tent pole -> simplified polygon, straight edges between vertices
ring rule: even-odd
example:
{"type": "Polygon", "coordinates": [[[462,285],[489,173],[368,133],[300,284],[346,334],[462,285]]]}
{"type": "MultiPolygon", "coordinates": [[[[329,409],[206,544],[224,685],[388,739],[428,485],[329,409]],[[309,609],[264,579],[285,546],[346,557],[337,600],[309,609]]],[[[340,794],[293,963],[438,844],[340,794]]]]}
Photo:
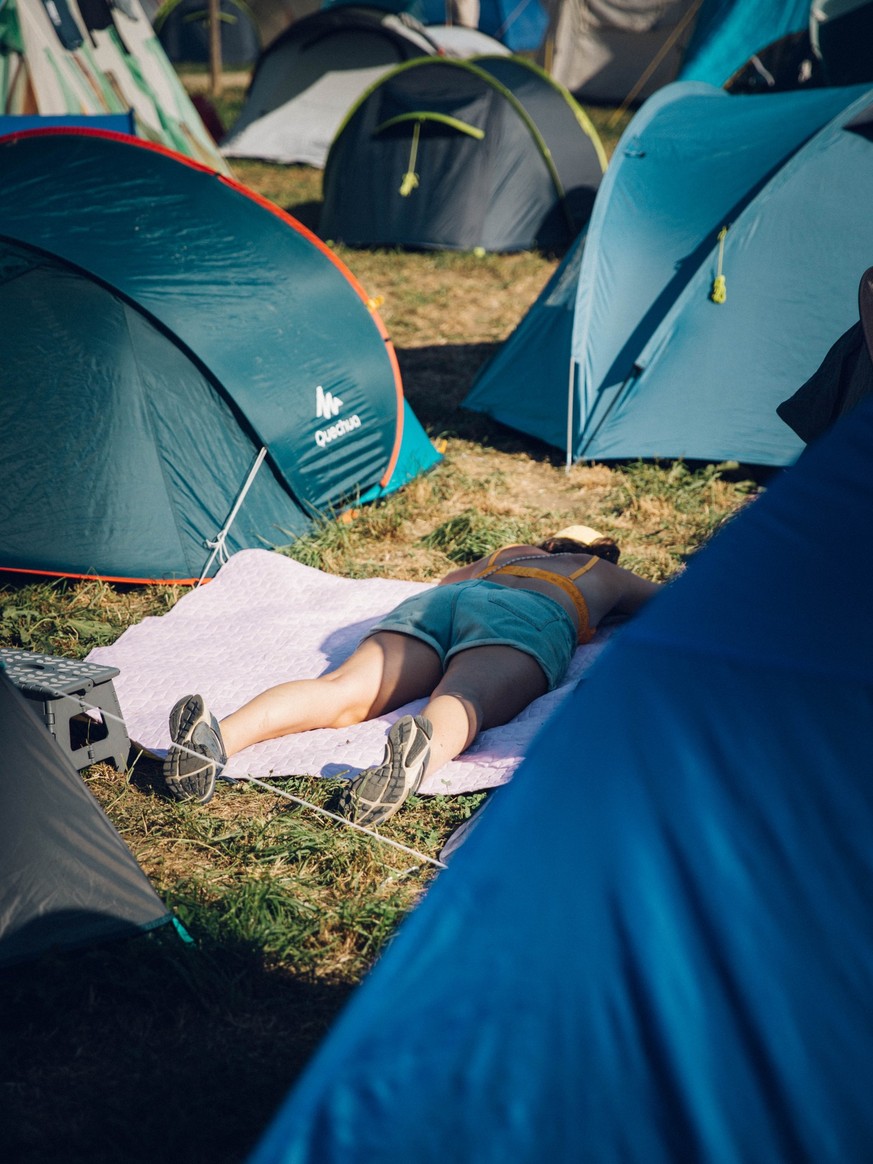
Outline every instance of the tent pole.
{"type": "Polygon", "coordinates": [[[195,587],[202,585],[216,557],[218,557],[220,565],[227,560],[226,539],[230,528],[241,507],[259,469],[267,454],[267,448],[262,446],[240,491],[223,528],[212,541],[207,541],[206,545],[212,552],[195,587]]]}
{"type": "Polygon", "coordinates": [[[210,72],[210,88],[212,96],[219,96],[222,91],[221,21],[220,0],[209,0],[209,50],[210,72]]]}
{"type": "Polygon", "coordinates": [[[568,474],[572,465],[572,449],[573,443],[572,434],[573,412],[573,390],[574,384],[575,362],[571,355],[569,367],[567,407],[566,459],[565,470],[568,474]]]}

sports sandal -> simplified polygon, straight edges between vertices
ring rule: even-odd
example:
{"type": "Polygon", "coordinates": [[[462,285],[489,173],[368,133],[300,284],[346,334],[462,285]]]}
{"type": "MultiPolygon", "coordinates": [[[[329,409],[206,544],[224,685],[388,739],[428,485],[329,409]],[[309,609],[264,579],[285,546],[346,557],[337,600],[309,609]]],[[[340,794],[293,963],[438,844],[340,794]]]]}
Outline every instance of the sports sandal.
{"type": "Polygon", "coordinates": [[[396,813],[410,794],[416,791],[420,785],[430,756],[430,745],[433,729],[429,720],[422,716],[407,716],[396,721],[389,731],[382,765],[363,771],[342,793],[339,803],[339,812],[355,823],[366,825],[379,825],[396,813]]]}
{"type": "Polygon", "coordinates": [[[201,696],[195,694],[182,698],[171,710],[169,724],[172,743],[163,765],[163,776],[169,792],[178,800],[195,800],[202,804],[208,803],[213,797],[216,780],[227,760],[218,722],[208,711],[201,696]]]}

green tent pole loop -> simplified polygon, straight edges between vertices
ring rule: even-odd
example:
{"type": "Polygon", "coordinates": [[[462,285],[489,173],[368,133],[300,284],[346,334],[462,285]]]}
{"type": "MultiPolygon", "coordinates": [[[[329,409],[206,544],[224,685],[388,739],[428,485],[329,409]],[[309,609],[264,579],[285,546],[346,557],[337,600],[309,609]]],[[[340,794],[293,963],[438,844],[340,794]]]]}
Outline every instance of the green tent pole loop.
{"type": "Polygon", "coordinates": [[[726,300],[726,279],[722,271],[724,250],[724,243],[728,228],[727,226],[723,226],[718,235],[719,246],[716,277],[713,282],[710,294],[710,298],[714,303],[723,304],[726,300]]]}
{"type": "Polygon", "coordinates": [[[414,125],[407,172],[403,176],[399,191],[401,197],[408,197],[419,184],[419,177],[415,170],[420,134],[421,123],[417,120],[414,125]]]}

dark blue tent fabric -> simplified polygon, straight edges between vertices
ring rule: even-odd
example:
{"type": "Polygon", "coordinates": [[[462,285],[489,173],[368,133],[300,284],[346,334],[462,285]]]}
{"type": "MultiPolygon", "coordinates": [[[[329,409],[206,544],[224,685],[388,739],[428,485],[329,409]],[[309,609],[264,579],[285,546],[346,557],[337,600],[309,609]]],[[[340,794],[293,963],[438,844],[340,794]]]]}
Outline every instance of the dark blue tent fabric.
{"type": "Polygon", "coordinates": [[[873,1110],[868,1097],[873,1057],[873,788],[869,731],[873,718],[873,623],[868,610],[873,554],[867,518],[873,504],[873,400],[846,415],[719,533],[641,615],[615,636],[591,673],[540,734],[512,784],[501,792],[361,987],[250,1159],[252,1164],[303,1162],[596,1161],[600,1164],[784,1164],[789,1161],[865,1164],[873,1157],[873,1110]]]}
{"type": "Polygon", "coordinates": [[[0,508],[0,567],[137,579],[197,578],[208,557],[207,543],[225,526],[261,446],[267,449],[267,460],[232,527],[226,550],[287,543],[311,527],[314,518],[390,493],[440,458],[403,398],[396,355],[380,320],[348,269],[301,225],[239,185],[175,154],[120,135],[57,130],[0,139],[0,359],[5,381],[0,403],[0,459],[5,483],[0,508]]]}
{"type": "Polygon", "coordinates": [[[679,82],[661,89],[640,109],[619,141],[598,191],[582,249],[477,378],[464,405],[567,451],[568,459],[606,460],[639,457],[680,457],[777,465],[791,464],[802,446],[776,415],[774,408],[814,372],[834,339],[856,319],[857,268],[873,243],[873,223],[858,192],[873,186],[873,145],[846,127],[873,99],[867,86],[736,97],[700,82],[679,82]],[[541,332],[540,320],[565,310],[572,313],[569,351],[566,346],[567,322],[541,332]],[[726,300],[715,303],[711,293],[719,270],[725,277],[726,300]],[[543,347],[560,339],[566,364],[559,375],[559,353],[543,347]],[[719,233],[727,226],[721,256],[719,233]]]}

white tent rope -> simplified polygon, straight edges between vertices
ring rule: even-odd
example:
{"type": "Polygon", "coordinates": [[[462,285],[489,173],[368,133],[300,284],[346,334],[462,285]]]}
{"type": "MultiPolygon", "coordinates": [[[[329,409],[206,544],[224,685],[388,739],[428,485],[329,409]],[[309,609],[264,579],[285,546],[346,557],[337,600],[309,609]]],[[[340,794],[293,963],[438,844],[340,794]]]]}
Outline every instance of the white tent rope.
{"type": "Polygon", "coordinates": [[[386,837],[364,826],[357,824],[349,819],[293,795],[282,789],[276,788],[266,782],[254,777],[248,775],[241,777],[227,778],[234,780],[240,779],[245,780],[274,794],[286,798],[299,805],[310,809],[339,823],[353,828],[378,841],[398,849],[424,863],[430,864],[440,869],[448,868],[445,864],[437,859],[425,855],[410,847],[386,837]]]}
{"type": "Polygon", "coordinates": [[[520,0],[508,15],[504,19],[494,34],[497,40],[502,40],[515,22],[529,5],[530,0],[520,0]]]}
{"type": "Polygon", "coordinates": [[[226,541],[229,530],[241,507],[267,452],[266,447],[262,447],[233,506],[224,526],[214,539],[206,542],[206,546],[213,551],[206,564],[196,585],[199,587],[204,581],[217,555],[221,565],[228,560],[226,541]]]}
{"type": "Polygon", "coordinates": [[[692,19],[696,16],[703,0],[695,0],[665,39],[662,45],[625,98],[621,105],[615,110],[607,123],[607,128],[612,128],[620,119],[664,58],[674,46],[692,19]]]}
{"type": "MultiPolygon", "coordinates": [[[[424,864],[429,864],[440,869],[448,868],[444,863],[401,843],[386,837],[375,831],[290,793],[252,776],[245,775],[238,777],[226,777],[226,782],[235,783],[244,780],[341,824],[360,832],[379,842],[404,852],[424,864]]],[[[53,693],[74,700],[84,712],[98,712],[100,716],[126,726],[123,719],[95,705],[90,704],[81,697],[58,691],[53,693]]],[[[202,754],[180,744],[174,745],[190,755],[202,758],[202,754]]],[[[46,690],[52,690],[46,683],[46,690]]]]}

